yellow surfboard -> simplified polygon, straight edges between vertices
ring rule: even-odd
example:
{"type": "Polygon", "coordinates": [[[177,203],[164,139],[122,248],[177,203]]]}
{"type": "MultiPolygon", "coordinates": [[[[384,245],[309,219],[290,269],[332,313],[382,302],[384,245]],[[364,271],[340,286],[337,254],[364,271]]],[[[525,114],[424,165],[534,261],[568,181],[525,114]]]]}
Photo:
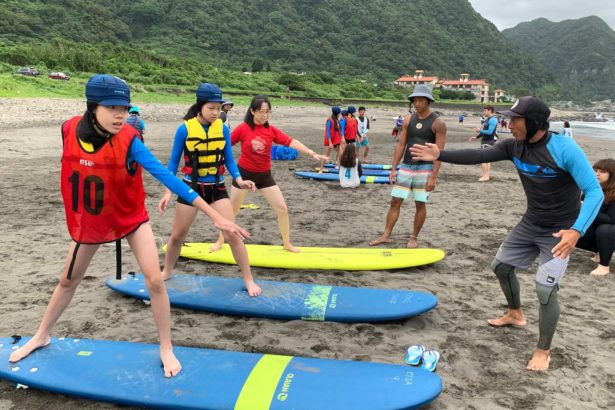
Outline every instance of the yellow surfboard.
{"type": "MultiPolygon", "coordinates": [[[[346,270],[385,270],[406,268],[434,263],[444,258],[445,252],[439,249],[426,248],[406,249],[362,248],[339,248],[299,247],[300,253],[289,252],[281,246],[246,244],[251,266],[272,268],[299,269],[346,270]]],[[[236,264],[228,244],[223,245],[222,249],[215,252],[209,252],[211,243],[185,243],[181,250],[181,256],[183,257],[217,263],[236,264]]]]}

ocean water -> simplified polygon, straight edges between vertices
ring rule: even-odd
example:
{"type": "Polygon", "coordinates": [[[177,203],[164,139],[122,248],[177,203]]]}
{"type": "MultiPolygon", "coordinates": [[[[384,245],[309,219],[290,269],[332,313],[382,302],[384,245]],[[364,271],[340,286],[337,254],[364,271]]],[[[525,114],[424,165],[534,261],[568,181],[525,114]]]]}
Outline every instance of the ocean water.
{"type": "MultiPolygon", "coordinates": [[[[615,140],[615,121],[610,120],[605,122],[589,122],[571,121],[570,124],[573,132],[573,136],[578,136],[591,137],[603,139],[615,140]]],[[[563,122],[550,122],[550,130],[554,132],[559,132],[563,127],[563,122]]]]}

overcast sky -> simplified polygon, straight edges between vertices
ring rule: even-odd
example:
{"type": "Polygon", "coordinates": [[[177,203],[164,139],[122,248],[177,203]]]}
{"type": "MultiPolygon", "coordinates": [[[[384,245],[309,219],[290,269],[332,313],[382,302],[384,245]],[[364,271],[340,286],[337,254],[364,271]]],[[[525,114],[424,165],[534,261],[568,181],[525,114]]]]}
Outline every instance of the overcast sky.
{"type": "Polygon", "coordinates": [[[592,15],[602,18],[611,28],[615,28],[615,1],[611,0],[469,0],[475,10],[488,20],[495,24],[499,30],[513,27],[522,22],[529,21],[542,17],[554,22],[570,19],[576,19],[592,15]]]}

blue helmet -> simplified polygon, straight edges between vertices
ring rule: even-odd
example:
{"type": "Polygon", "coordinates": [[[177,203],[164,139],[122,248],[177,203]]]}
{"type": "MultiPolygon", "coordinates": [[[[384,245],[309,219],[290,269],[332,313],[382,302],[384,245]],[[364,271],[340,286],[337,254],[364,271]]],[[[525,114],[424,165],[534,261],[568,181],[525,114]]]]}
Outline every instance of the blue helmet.
{"type": "Polygon", "coordinates": [[[131,107],[130,100],[130,90],[126,82],[119,78],[111,75],[103,74],[99,74],[91,77],[86,84],[85,94],[88,102],[94,102],[104,106],[122,106],[131,107]]]}
{"type": "Polygon", "coordinates": [[[338,106],[334,106],[330,109],[332,110],[332,114],[337,115],[341,113],[341,108],[338,106]]]}
{"type": "Polygon", "coordinates": [[[134,105],[129,109],[129,113],[131,114],[133,113],[139,115],[140,115],[140,108],[138,106],[134,106],[134,105]]]}
{"type": "Polygon", "coordinates": [[[356,112],[356,108],[355,107],[351,105],[352,106],[348,106],[347,111],[350,114],[352,114],[356,112]]]}
{"type": "Polygon", "coordinates": [[[222,92],[220,88],[214,84],[208,83],[203,83],[199,85],[196,91],[197,102],[198,101],[214,102],[223,103],[224,101],[222,97],[222,92]]]}

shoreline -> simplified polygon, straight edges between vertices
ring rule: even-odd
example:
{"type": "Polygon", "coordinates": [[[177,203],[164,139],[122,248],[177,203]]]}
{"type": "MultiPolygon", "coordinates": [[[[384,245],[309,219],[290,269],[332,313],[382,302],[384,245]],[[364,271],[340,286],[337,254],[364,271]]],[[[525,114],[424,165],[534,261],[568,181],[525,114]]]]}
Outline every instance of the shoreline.
{"type": "MultiPolygon", "coordinates": [[[[81,115],[84,110],[84,99],[56,98],[39,97],[33,98],[0,98],[0,129],[39,127],[59,125],[66,119],[76,115],[81,115]]],[[[142,110],[142,117],[146,122],[151,121],[160,122],[180,120],[184,115],[190,104],[174,103],[145,103],[135,102],[142,110]]],[[[445,104],[439,105],[435,103],[433,109],[447,116],[457,116],[462,112],[466,115],[466,119],[482,115],[482,104],[469,105],[459,104],[445,104]]],[[[607,120],[597,120],[593,118],[598,111],[564,111],[553,108],[551,122],[572,121],[585,121],[598,123],[607,122],[607,120]]],[[[407,104],[400,102],[398,106],[378,105],[372,106],[384,112],[395,111],[393,112],[407,113],[407,104]]],[[[237,105],[232,109],[237,122],[247,107],[243,105],[237,105]]],[[[320,106],[312,105],[307,108],[326,112],[330,106],[324,103],[320,106]]],[[[305,107],[297,104],[292,106],[275,106],[274,109],[301,109],[305,107]]],[[[615,113],[603,113],[610,118],[615,118],[615,113]]],[[[366,102],[362,105],[370,106],[370,102],[366,102]]],[[[361,105],[357,101],[356,106],[361,105]]]]}

